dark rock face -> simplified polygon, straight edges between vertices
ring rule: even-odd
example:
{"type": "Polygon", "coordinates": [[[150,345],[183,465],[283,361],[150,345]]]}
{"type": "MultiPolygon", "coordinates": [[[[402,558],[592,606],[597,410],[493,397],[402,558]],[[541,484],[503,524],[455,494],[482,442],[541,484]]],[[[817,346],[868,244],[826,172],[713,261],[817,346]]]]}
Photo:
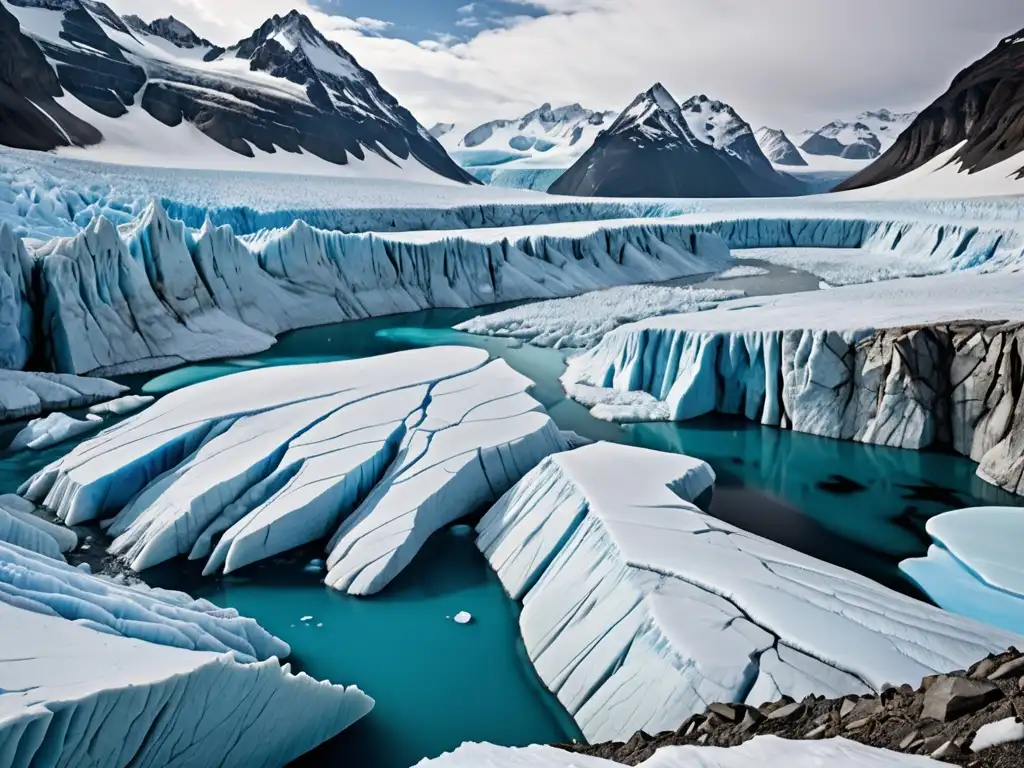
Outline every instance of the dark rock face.
{"type": "Polygon", "coordinates": [[[752,165],[738,154],[718,148],[697,138],[688,125],[682,109],[659,83],[638,97],[595,142],[591,148],[548,189],[551,194],[620,197],[664,197],[668,198],[776,196],[800,193],[801,185],[789,177],[774,172],[746,124],[749,141],[748,151],[756,153],[764,167],[752,165]]]}
{"type": "Polygon", "coordinates": [[[846,159],[857,160],[870,160],[879,157],[879,148],[873,144],[865,141],[858,141],[843,148],[840,156],[846,159]]]}
{"type": "Polygon", "coordinates": [[[479,183],[454,163],[434,138],[341,46],[323,37],[306,17],[296,12],[270,19],[251,36],[227,51],[212,45],[172,16],[148,24],[135,17],[121,18],[105,5],[89,0],[12,0],[16,5],[47,8],[63,14],[59,40],[32,37],[32,30],[19,30],[17,19],[0,7],[0,40],[4,53],[0,71],[0,144],[46,150],[66,145],[96,143],[103,138],[96,129],[62,111],[52,100],[68,92],[101,115],[118,119],[137,107],[172,128],[187,120],[213,140],[242,155],[253,156],[252,146],[267,152],[309,153],[340,166],[375,153],[388,162],[413,158],[440,175],[465,183],[479,183]],[[181,62],[140,54],[147,36],[157,36],[182,49],[208,48],[203,57],[182,57],[181,62]],[[245,77],[223,75],[217,59],[247,59],[248,69],[298,86],[279,89],[245,77]],[[108,30],[138,37],[139,47],[122,48],[108,30]],[[42,122],[50,122],[31,101],[43,109],[61,125],[63,132],[42,122]],[[52,70],[45,58],[56,63],[52,70]]]}
{"type": "Polygon", "coordinates": [[[811,696],[800,702],[785,699],[754,708],[733,704],[712,704],[703,715],[694,715],[676,731],[653,736],[640,732],[624,743],[616,742],[594,745],[559,745],[567,751],[600,757],[632,766],[647,760],[661,747],[683,745],[734,747],[759,735],[770,735],[797,740],[841,737],[872,746],[910,754],[935,757],[949,763],[976,768],[1018,768],[1024,764],[1024,742],[1016,741],[988,748],[975,753],[970,750],[980,728],[989,724],[1024,718],[1024,655],[1014,648],[999,656],[991,656],[964,672],[926,678],[916,690],[909,685],[888,688],[879,695],[833,699],[811,696]],[[997,676],[995,671],[1014,666],[1014,671],[997,676]]]}
{"type": "MultiPolygon", "coordinates": [[[[947,91],[921,113],[890,149],[875,163],[841,184],[837,189],[856,189],[891,180],[923,165],[938,155],[966,142],[952,160],[971,172],[983,170],[1024,151],[1024,31],[1002,40],[993,51],[958,74],[947,91]]],[[[1023,167],[1017,177],[1024,176],[1023,167]]]]}
{"type": "Polygon", "coordinates": [[[34,41],[22,32],[18,19],[0,5],[0,136],[0,143],[22,149],[51,149],[60,146],[96,144],[102,137],[100,133],[59,106],[53,99],[64,95],[58,76],[34,41]]]}
{"type": "Polygon", "coordinates": [[[826,137],[819,134],[812,134],[800,147],[809,154],[827,156],[840,156],[846,147],[835,138],[826,137]]]}

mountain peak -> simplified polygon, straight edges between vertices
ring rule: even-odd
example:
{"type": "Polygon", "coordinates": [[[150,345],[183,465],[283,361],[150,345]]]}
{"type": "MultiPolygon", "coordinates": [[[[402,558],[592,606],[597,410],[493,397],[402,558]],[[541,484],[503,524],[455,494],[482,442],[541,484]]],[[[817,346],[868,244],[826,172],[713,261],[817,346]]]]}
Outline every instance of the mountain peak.
{"type": "Polygon", "coordinates": [[[182,48],[208,47],[215,48],[214,44],[207,40],[198,36],[189,26],[172,15],[154,20],[148,23],[136,15],[127,15],[121,18],[126,25],[135,31],[144,34],[162,38],[182,48]]]}
{"type": "Polygon", "coordinates": [[[679,110],[679,104],[665,87],[659,82],[657,82],[642,95],[662,109],[669,112],[674,112],[679,110]]]}

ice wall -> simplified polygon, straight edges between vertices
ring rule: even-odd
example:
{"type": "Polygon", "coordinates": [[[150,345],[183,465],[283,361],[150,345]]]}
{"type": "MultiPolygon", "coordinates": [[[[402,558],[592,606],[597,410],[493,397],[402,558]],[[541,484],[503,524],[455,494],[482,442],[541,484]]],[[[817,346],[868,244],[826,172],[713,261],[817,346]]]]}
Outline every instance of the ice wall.
{"type": "Polygon", "coordinates": [[[373,701],[356,688],[318,682],[302,673],[295,675],[275,658],[252,664],[239,664],[231,655],[185,650],[103,633],[60,617],[0,603],[0,626],[17,630],[0,632],[0,764],[3,768],[101,765],[113,768],[218,768],[284,765],[352,724],[372,709],[373,701]]]}
{"type": "Polygon", "coordinates": [[[16,236],[7,224],[0,222],[0,368],[19,369],[24,367],[32,352],[34,340],[34,317],[31,302],[31,263],[27,252],[20,238],[16,236]]]}
{"type": "Polygon", "coordinates": [[[716,701],[742,702],[754,706],[788,695],[798,700],[810,694],[838,696],[880,690],[885,683],[916,682],[926,675],[965,667],[978,658],[1021,640],[1015,635],[957,617],[889,590],[869,580],[742,531],[702,513],[690,501],[709,488],[715,476],[705,463],[679,455],[600,443],[547,458],[492,508],[478,526],[479,544],[510,596],[523,602],[520,624],[527,651],[544,684],[555,693],[592,743],[627,739],[638,730],[654,733],[678,728],[689,716],[716,701]]]}
{"type": "Polygon", "coordinates": [[[572,397],[592,407],[594,415],[612,420],[685,420],[713,412],[740,414],[764,424],[827,437],[913,449],[946,445],[980,463],[980,476],[1012,492],[1024,493],[1024,427],[1019,388],[1024,335],[1017,320],[1023,313],[1024,276],[1018,274],[945,276],[726,304],[708,313],[654,319],[617,329],[593,349],[571,360],[563,380],[572,397]]]}
{"type": "Polygon", "coordinates": [[[187,361],[253,353],[270,347],[273,335],[300,327],[436,307],[464,307],[524,299],[561,297],[618,284],[661,281],[716,270],[728,263],[729,254],[717,237],[678,225],[636,222],[605,228],[595,224],[564,230],[558,226],[484,233],[469,237],[447,232],[425,237],[350,235],[313,229],[303,222],[239,239],[228,229],[206,225],[195,234],[169,219],[161,206],[155,204],[134,224],[119,231],[104,219],[98,219],[77,237],[53,240],[35,252],[42,297],[38,308],[47,331],[44,347],[54,370],[101,375],[167,367],[187,361]]]}
{"type": "Polygon", "coordinates": [[[145,411],[84,442],[32,478],[22,490],[28,498],[47,507],[69,525],[106,517],[112,550],[138,571],[182,555],[207,560],[206,573],[233,571],[286,550],[330,537],[327,584],[358,595],[378,592],[398,574],[435,530],[495,500],[547,455],[564,449],[567,443],[539,403],[526,393],[532,382],[479,349],[442,347],[337,363],[257,369],[191,386],[165,396],[145,411]]]}

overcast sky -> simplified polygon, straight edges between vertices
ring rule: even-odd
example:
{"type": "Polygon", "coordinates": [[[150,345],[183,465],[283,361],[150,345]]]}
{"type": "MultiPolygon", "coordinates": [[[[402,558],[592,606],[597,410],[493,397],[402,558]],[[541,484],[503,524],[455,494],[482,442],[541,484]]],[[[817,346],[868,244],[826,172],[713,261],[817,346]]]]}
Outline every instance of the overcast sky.
{"type": "Polygon", "coordinates": [[[437,121],[477,123],[500,117],[515,117],[547,101],[556,105],[577,102],[594,109],[622,109],[641,90],[660,80],[680,101],[699,92],[730,103],[750,122],[789,129],[816,128],[833,119],[883,107],[901,111],[922,108],[944,91],[957,72],[992,48],[1002,38],[1024,28],[1024,3],[1019,0],[861,0],[855,3],[828,0],[390,0],[108,0],[116,10],[150,17],[173,14],[205,36],[225,46],[247,36],[269,16],[296,8],[308,14],[323,31],[340,42],[428,127],[437,121]]]}

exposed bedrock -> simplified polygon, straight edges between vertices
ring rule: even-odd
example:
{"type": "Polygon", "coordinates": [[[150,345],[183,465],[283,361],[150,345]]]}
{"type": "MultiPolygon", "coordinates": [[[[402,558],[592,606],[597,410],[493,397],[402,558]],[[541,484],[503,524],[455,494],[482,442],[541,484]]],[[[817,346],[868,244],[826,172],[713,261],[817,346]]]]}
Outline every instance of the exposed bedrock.
{"type": "MultiPolygon", "coordinates": [[[[259,352],[272,346],[275,335],[296,328],[437,307],[466,307],[526,299],[561,297],[619,284],[661,281],[719,270],[729,262],[728,250],[717,236],[678,224],[625,223],[568,236],[542,228],[513,239],[497,234],[486,237],[349,235],[316,230],[297,220],[289,228],[238,239],[230,229],[205,226],[197,233],[168,218],[160,204],[153,204],[135,224],[118,229],[103,217],[76,237],[51,240],[34,253],[36,295],[31,299],[44,330],[41,345],[54,371],[103,375],[164,368],[190,361],[259,352]]],[[[1,316],[20,317],[19,293],[12,289],[1,316]]],[[[15,362],[25,344],[12,330],[9,354],[15,362]]]]}
{"type": "MultiPolygon", "coordinates": [[[[1024,494],[1024,326],[1019,323],[968,321],[860,332],[812,330],[717,332],[649,328],[625,329],[571,364],[565,383],[586,401],[589,387],[613,387],[620,392],[646,393],[662,403],[661,417],[682,421],[713,412],[740,414],[764,424],[826,437],[911,449],[947,447],[980,463],[979,476],[1013,493],[1024,494]]],[[[608,417],[617,418],[615,403],[603,407],[608,417]]]]}

